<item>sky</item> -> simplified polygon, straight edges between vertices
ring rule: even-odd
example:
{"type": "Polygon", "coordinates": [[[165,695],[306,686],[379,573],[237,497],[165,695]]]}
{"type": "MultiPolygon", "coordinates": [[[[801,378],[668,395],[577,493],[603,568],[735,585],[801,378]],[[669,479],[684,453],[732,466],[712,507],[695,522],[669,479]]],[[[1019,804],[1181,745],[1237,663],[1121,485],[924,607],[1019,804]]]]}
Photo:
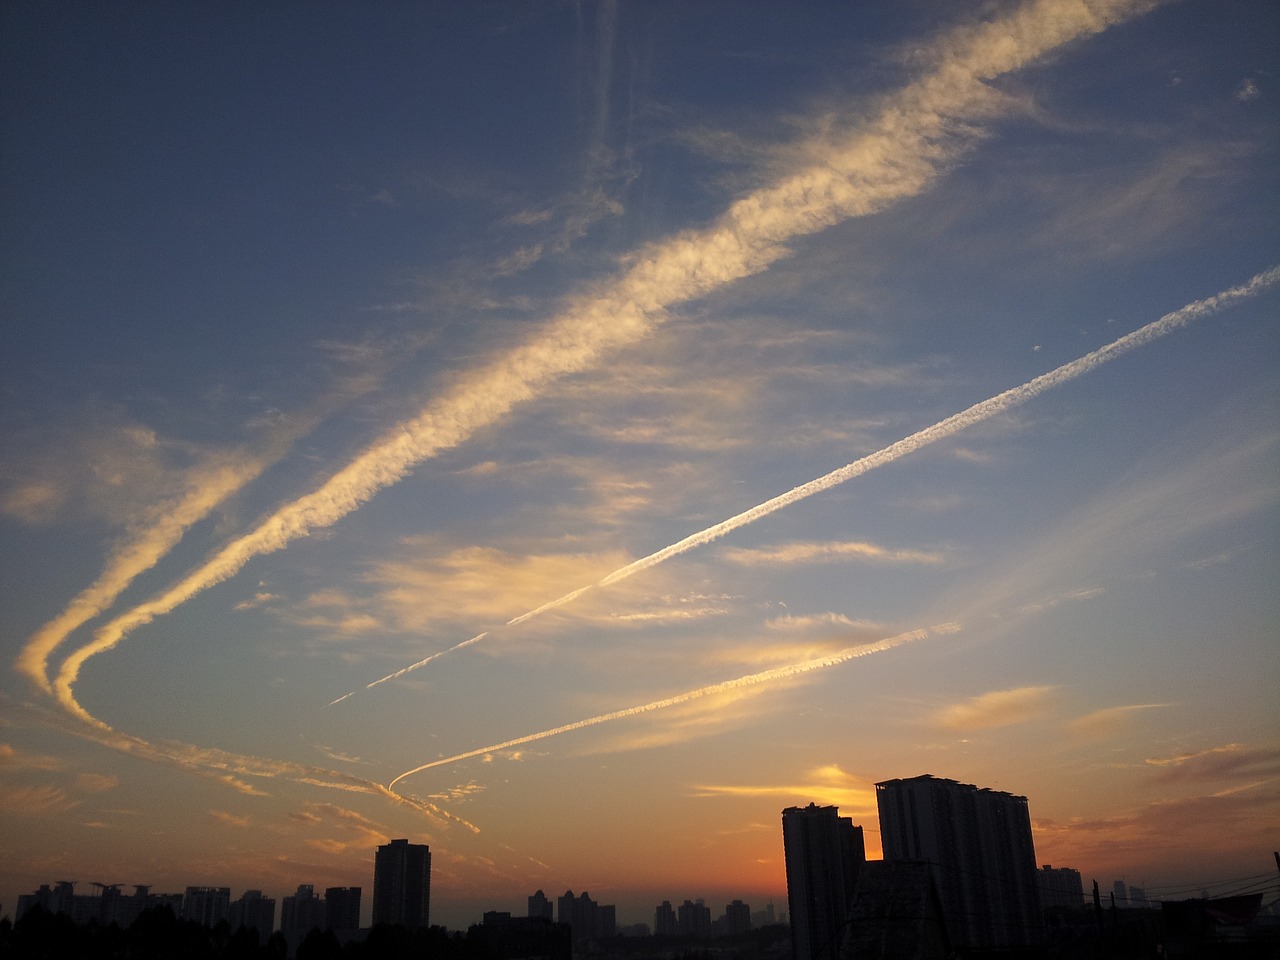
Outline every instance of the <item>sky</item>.
{"type": "Polygon", "coordinates": [[[780,810],[836,803],[880,855],[874,783],[928,773],[1028,797],[1038,861],[1177,899],[1271,873],[1280,831],[1280,509],[1280,113],[1280,9],[1265,0],[791,3],[627,2],[46,4],[19,0],[0,9],[0,857],[0,905],[53,880],[267,890],[361,884],[369,916],[374,847],[399,836],[432,846],[433,921],[461,929],[489,908],[522,913],[529,893],[585,892],[638,923],[663,899],[786,905],[780,810]]]}

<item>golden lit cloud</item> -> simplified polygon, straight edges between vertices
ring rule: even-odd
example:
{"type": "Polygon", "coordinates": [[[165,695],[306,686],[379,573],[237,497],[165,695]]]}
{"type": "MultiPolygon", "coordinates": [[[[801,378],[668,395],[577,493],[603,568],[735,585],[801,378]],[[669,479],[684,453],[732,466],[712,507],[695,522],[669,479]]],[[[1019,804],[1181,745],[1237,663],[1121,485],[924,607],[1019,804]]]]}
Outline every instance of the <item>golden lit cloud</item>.
{"type": "Polygon", "coordinates": [[[944,728],[958,730],[995,728],[1025,722],[1043,714],[1049,706],[1049,699],[1057,688],[1052,686],[1028,686],[1004,690],[991,691],[943,708],[936,713],[935,722],[944,728]]]}
{"type": "Polygon", "coordinates": [[[908,563],[934,565],[943,563],[944,556],[937,552],[888,548],[865,542],[794,542],[771,548],[721,548],[718,552],[721,557],[734,564],[752,566],[856,561],[893,564],[908,563]]]}
{"type": "Polygon", "coordinates": [[[855,820],[873,818],[878,815],[874,782],[848,773],[834,763],[810,770],[806,778],[797,783],[742,785],[699,785],[693,788],[695,797],[775,797],[781,805],[806,805],[810,803],[839,806],[842,816],[853,816],[855,820]]]}
{"type": "Polygon", "coordinates": [[[246,815],[237,815],[226,811],[218,810],[209,810],[209,818],[216,823],[227,826],[239,828],[248,828],[252,823],[252,819],[246,815]]]}
{"type": "Polygon", "coordinates": [[[1188,753],[1182,753],[1169,757],[1145,759],[1144,764],[1157,768],[1156,781],[1162,783],[1191,782],[1207,782],[1245,779],[1251,782],[1260,778],[1269,779],[1280,776],[1280,748],[1250,747],[1236,742],[1188,753]]]}
{"type": "Polygon", "coordinates": [[[80,802],[71,798],[60,788],[52,786],[10,786],[0,784],[0,806],[6,813],[25,816],[53,816],[63,813],[77,806],[80,802]]]}
{"type": "Polygon", "coordinates": [[[1123,731],[1130,725],[1135,717],[1148,710],[1172,706],[1169,704],[1135,704],[1103,708],[1072,720],[1069,724],[1069,728],[1073,733],[1090,738],[1100,738],[1114,735],[1123,731]]]}

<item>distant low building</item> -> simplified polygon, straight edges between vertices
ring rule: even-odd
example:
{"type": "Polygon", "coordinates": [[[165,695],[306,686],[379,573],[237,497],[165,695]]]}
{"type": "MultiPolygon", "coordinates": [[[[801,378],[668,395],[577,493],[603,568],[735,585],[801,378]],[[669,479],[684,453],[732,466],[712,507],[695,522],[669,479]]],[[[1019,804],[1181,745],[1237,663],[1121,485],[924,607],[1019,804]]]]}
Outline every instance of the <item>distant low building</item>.
{"type": "Polygon", "coordinates": [[[467,937],[476,939],[484,946],[486,955],[497,960],[524,960],[531,957],[540,960],[571,960],[573,936],[568,924],[555,923],[543,916],[513,917],[509,912],[485,912],[482,924],[471,928],[467,937]]]}
{"type": "Polygon", "coordinates": [[[1059,908],[1077,909],[1084,904],[1084,891],[1081,874],[1074,867],[1055,868],[1050,865],[1043,865],[1037,873],[1037,880],[1042,909],[1059,908]]]}
{"type": "Polygon", "coordinates": [[[846,934],[841,947],[841,960],[945,960],[955,955],[943,916],[941,903],[930,865],[926,863],[905,861],[868,861],[860,872],[846,934]]]}

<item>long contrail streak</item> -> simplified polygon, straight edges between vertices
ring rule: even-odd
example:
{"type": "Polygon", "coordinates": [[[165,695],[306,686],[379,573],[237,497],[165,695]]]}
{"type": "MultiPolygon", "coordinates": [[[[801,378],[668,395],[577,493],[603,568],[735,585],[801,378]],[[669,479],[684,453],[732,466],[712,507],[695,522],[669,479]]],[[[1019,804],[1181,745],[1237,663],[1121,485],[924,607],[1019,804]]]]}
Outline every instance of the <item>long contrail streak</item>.
{"type": "MultiPolygon", "coordinates": [[[[390,792],[403,779],[426,770],[498,751],[512,748],[605,723],[637,716],[725,692],[789,679],[875,653],[881,652],[931,636],[931,630],[921,629],[903,633],[868,644],[845,648],[829,656],[804,660],[726,681],[690,690],[674,696],[576,721],[543,731],[423,764],[400,774],[386,786],[390,792]]],[[[959,628],[953,624],[932,628],[934,634],[955,632],[959,628]]]]}
{"type": "Polygon", "coordinates": [[[89,723],[100,724],[75,698],[74,686],[85,661],[116,646],[126,635],[239,572],[254,557],[280,550],[296,539],[332,525],[405,476],[420,463],[458,445],[531,400],[560,378],[596,365],[607,353],[637,342],[662,323],[669,309],[764,271],[789,253],[786,244],[852,218],[876,213],[905,198],[918,195],[974,148],[985,133],[984,123],[1001,115],[1009,103],[988,83],[1076,39],[1102,31],[1154,5],[1147,0],[1033,0],[992,21],[947,32],[931,44],[932,68],[881,102],[879,112],[829,138],[807,144],[802,164],[733,202],[722,215],[705,227],[687,230],[638,250],[617,278],[585,290],[569,300],[562,312],[523,343],[462,376],[454,387],[393,428],[313,491],[287,504],[161,594],[111,620],[65,659],[52,687],[63,709],[89,723]]]}
{"type": "MultiPolygon", "coordinates": [[[[691,550],[707,544],[779,510],[859,476],[1016,407],[1049,390],[1073,380],[1107,362],[1206,316],[1264,292],[1280,280],[1280,265],[1254,276],[1249,282],[1186,305],[1102,347],[1024,383],[974,405],[845,466],[799,486],[613,571],[596,583],[578,589],[507,621],[504,626],[513,626],[568,603],[592,588],[608,586],[691,550]]],[[[441,657],[475,644],[489,635],[487,631],[366,685],[367,690],[420,668],[441,657]]],[[[333,701],[330,705],[351,697],[355,691],[333,701]]]]}

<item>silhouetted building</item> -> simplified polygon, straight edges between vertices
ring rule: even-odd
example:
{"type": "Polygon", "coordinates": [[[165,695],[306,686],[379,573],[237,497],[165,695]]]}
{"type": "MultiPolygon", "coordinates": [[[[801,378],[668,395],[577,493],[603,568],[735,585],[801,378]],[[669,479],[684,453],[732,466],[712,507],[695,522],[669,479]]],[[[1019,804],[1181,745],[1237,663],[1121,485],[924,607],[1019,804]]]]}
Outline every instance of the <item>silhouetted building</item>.
{"type": "Polygon", "coordinates": [[[288,944],[290,953],[294,953],[311,930],[323,928],[325,924],[325,911],[324,902],[314,891],[313,885],[305,884],[298,886],[294,895],[284,897],[282,901],[281,918],[281,930],[288,944]]]}
{"type": "Polygon", "coordinates": [[[553,905],[540,888],[528,898],[528,907],[527,916],[531,918],[544,919],[549,922],[553,920],[553,905]]]}
{"type": "Polygon", "coordinates": [[[841,949],[841,960],[946,960],[954,955],[943,917],[941,903],[930,865],[922,862],[902,861],[867,861],[860,872],[849,918],[849,928],[841,949]]]}
{"type": "Polygon", "coordinates": [[[230,900],[230,889],[226,887],[198,887],[188,886],[183,897],[182,919],[193,920],[206,926],[212,927],[221,921],[228,919],[230,900]]]}
{"type": "Polygon", "coordinates": [[[751,914],[750,907],[741,901],[736,899],[725,907],[724,924],[724,934],[732,936],[748,933],[751,928],[751,914]]]}
{"type": "Polygon", "coordinates": [[[230,926],[233,932],[241,927],[257,930],[259,937],[259,942],[264,945],[275,929],[275,913],[276,901],[272,898],[265,898],[261,890],[246,890],[240,898],[230,904],[228,918],[230,926]]]}
{"type": "Polygon", "coordinates": [[[835,960],[844,933],[858,875],[865,860],[865,850],[861,826],[855,826],[849,817],[840,817],[836,806],[820,806],[812,803],[805,807],[784,808],[782,820],[792,944],[794,960],[835,960]]]}
{"type": "Polygon", "coordinates": [[[700,899],[695,902],[686,899],[682,905],[677,909],[677,934],[684,937],[709,938],[711,933],[711,916],[710,909],[705,906],[704,901],[700,899]]]}
{"type": "Polygon", "coordinates": [[[1055,868],[1049,865],[1043,865],[1037,875],[1038,885],[1041,907],[1046,910],[1054,907],[1075,909],[1083,906],[1084,898],[1082,879],[1078,870],[1071,868],[1055,868]]]}
{"type": "Polygon", "coordinates": [[[616,931],[616,912],[613,905],[602,906],[591,899],[586,891],[576,898],[571,889],[557,900],[557,916],[558,922],[570,925],[573,941],[579,941],[613,936],[616,931]]]}
{"type": "Polygon", "coordinates": [[[546,916],[513,917],[506,912],[486,912],[480,926],[470,928],[468,939],[474,938],[485,948],[484,955],[497,960],[526,960],[531,957],[540,960],[572,960],[572,937],[570,928],[564,923],[554,923],[546,916]]]}
{"type": "Polygon", "coordinates": [[[373,897],[373,924],[388,923],[414,928],[429,926],[431,854],[427,844],[410,844],[407,839],[397,839],[376,849],[373,897]]]}
{"type": "Polygon", "coordinates": [[[926,861],[932,864],[945,920],[955,948],[965,950],[1032,946],[1043,940],[1032,834],[1026,798],[928,775],[891,780],[876,784],[882,843],[885,861],[926,861]]]}
{"type": "Polygon", "coordinates": [[[677,928],[677,918],[676,913],[670,901],[664,900],[655,910],[654,934],[658,936],[675,936],[677,928]]]}
{"type": "Polygon", "coordinates": [[[325,889],[324,904],[325,928],[337,932],[354,932],[360,928],[361,887],[331,887],[325,889]]]}

